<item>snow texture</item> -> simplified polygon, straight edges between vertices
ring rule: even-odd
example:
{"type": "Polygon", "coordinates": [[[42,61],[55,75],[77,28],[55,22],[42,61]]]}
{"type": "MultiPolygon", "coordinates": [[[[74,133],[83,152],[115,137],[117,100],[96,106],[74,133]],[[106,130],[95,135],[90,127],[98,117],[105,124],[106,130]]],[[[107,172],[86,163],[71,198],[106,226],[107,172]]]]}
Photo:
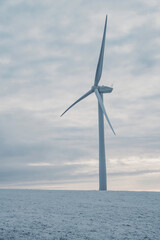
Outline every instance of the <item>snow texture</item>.
{"type": "Polygon", "coordinates": [[[148,192],[114,192],[110,191],[106,192],[90,191],[53,191],[31,190],[0,190],[0,240],[9,240],[13,239],[20,240],[72,240],[97,240],[118,239],[145,240],[149,239],[156,240],[160,240],[160,193],[148,192]]]}

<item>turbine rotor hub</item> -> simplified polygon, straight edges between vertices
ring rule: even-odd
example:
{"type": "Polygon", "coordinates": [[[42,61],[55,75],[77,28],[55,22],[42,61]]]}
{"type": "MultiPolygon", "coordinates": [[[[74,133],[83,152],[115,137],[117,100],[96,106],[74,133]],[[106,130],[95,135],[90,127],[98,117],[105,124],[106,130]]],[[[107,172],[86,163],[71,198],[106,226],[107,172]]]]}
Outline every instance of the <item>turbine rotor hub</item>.
{"type": "Polygon", "coordinates": [[[91,90],[92,89],[94,91],[95,91],[95,89],[99,89],[97,90],[101,93],[111,93],[113,89],[113,88],[106,86],[101,85],[103,86],[94,86],[96,85],[92,86],[91,90]]]}
{"type": "Polygon", "coordinates": [[[93,85],[91,88],[91,90],[95,91],[93,90],[98,89],[98,86],[93,85]]]}

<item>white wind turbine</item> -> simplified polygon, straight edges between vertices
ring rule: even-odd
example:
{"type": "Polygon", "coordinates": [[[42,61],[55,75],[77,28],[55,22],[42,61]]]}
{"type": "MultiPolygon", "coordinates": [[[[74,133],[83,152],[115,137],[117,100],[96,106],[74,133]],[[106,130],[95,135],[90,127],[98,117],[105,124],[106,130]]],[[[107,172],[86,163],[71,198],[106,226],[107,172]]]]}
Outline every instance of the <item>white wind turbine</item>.
{"type": "Polygon", "coordinates": [[[98,102],[98,106],[99,126],[99,190],[107,190],[106,173],[106,169],[105,150],[104,131],[104,115],[113,133],[115,134],[114,130],[107,115],[103,102],[103,94],[106,93],[111,93],[113,89],[113,88],[106,86],[99,86],[98,84],[100,80],[102,74],[103,62],[105,43],[106,32],[107,22],[107,15],[106,17],[105,24],[100,53],[97,67],[95,77],[94,84],[88,92],[86,93],[75,102],[63,112],[61,116],[65,114],[68,110],[83,99],[85,98],[94,92],[97,98],[98,102]]]}

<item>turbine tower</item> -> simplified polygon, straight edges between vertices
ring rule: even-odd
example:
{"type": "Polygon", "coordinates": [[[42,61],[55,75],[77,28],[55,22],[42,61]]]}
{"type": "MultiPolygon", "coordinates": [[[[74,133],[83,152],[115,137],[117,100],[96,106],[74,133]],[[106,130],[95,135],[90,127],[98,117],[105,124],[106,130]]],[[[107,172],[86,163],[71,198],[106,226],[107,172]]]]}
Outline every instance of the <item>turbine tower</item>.
{"type": "Polygon", "coordinates": [[[101,47],[99,58],[96,71],[95,77],[94,84],[89,91],[82,96],[69,107],[63,112],[61,116],[62,116],[71,108],[76,104],[94,92],[97,98],[98,102],[98,110],[99,130],[99,190],[107,190],[106,171],[106,166],[105,149],[104,130],[104,115],[113,133],[115,134],[115,132],[111,124],[106,112],[103,102],[103,94],[106,93],[111,93],[113,89],[113,88],[106,86],[99,86],[98,84],[101,78],[103,65],[103,61],[105,44],[106,33],[107,23],[107,17],[106,15],[104,30],[101,47]]]}

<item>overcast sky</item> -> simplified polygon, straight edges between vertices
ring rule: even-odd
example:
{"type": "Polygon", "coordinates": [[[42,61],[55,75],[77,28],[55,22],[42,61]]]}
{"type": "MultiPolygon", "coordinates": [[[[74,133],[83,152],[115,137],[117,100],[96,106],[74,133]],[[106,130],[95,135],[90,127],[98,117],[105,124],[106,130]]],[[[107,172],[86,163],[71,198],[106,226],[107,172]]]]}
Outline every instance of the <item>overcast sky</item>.
{"type": "Polygon", "coordinates": [[[61,113],[78,98],[91,88],[93,84],[100,48],[106,14],[108,14],[108,21],[103,73],[100,84],[114,87],[113,93],[104,95],[104,103],[112,124],[117,135],[113,134],[105,122],[105,139],[109,190],[137,190],[160,191],[160,7],[159,0],[91,0],[61,0],[57,1],[49,0],[0,0],[0,9],[0,188],[66,189],[89,189],[94,190],[98,189],[98,112],[96,96],[92,95],[72,108],[67,114],[60,118],[61,113]]]}

